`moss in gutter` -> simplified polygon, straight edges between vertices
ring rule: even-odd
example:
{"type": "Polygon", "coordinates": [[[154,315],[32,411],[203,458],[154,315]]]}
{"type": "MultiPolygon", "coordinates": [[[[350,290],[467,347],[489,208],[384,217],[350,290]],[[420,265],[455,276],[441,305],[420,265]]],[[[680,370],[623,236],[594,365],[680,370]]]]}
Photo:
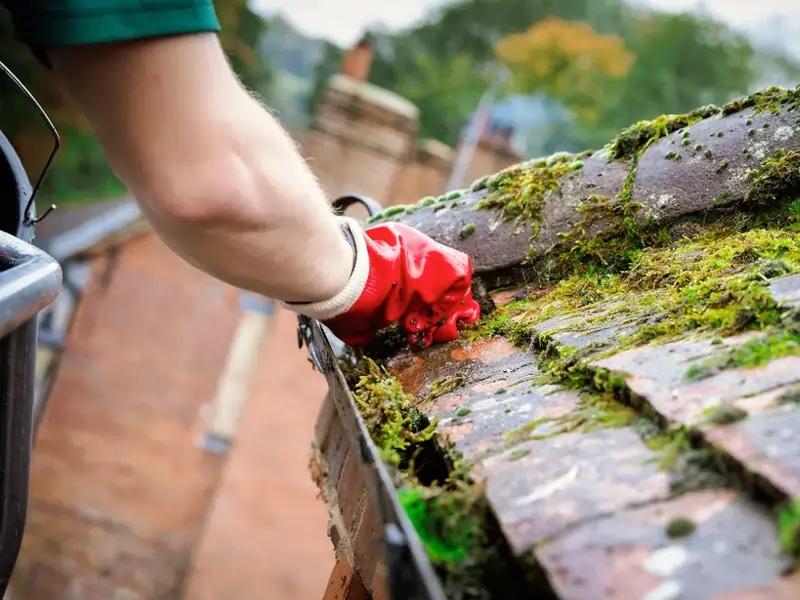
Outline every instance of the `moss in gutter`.
{"type": "Polygon", "coordinates": [[[409,458],[409,451],[413,446],[431,440],[435,432],[436,423],[429,423],[427,419],[414,405],[414,399],[402,389],[400,382],[371,359],[365,358],[359,368],[362,373],[354,387],[353,396],[373,439],[380,451],[383,461],[398,467],[409,458]]]}
{"type": "Polygon", "coordinates": [[[485,508],[481,490],[473,486],[459,486],[457,490],[445,494],[439,489],[430,489],[419,486],[402,488],[398,492],[399,499],[421,539],[429,557],[435,565],[453,569],[461,568],[464,563],[474,558],[487,543],[485,530],[482,523],[485,508]]]}
{"type": "MultiPolygon", "coordinates": [[[[425,416],[414,407],[414,399],[403,391],[400,381],[367,357],[356,365],[360,375],[353,388],[353,395],[373,439],[380,450],[383,460],[393,467],[395,479],[398,483],[398,497],[419,536],[432,563],[440,576],[447,596],[467,600],[488,600],[492,598],[520,599],[529,597],[532,583],[512,558],[486,500],[481,485],[472,481],[462,460],[451,450],[438,448],[433,438],[436,424],[428,422],[425,416]],[[433,479],[421,476],[424,466],[431,462],[442,463],[442,471],[433,479]]],[[[439,381],[439,391],[453,389],[464,382],[455,378],[439,381]]]]}

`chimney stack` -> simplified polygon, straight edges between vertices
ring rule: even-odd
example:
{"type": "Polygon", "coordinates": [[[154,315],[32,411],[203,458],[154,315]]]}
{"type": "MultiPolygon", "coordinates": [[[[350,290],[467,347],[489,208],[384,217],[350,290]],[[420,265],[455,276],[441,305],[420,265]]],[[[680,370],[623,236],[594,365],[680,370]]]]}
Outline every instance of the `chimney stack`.
{"type": "Polygon", "coordinates": [[[373,54],[373,46],[369,34],[365,34],[360,41],[346,52],[342,59],[340,67],[340,72],[358,81],[363,82],[367,80],[371,66],[373,54]]]}

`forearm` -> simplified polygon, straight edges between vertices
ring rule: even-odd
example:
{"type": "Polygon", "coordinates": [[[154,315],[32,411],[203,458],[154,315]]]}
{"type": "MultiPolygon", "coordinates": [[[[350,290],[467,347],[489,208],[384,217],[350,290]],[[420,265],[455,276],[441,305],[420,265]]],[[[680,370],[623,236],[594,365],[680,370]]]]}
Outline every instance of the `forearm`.
{"type": "Polygon", "coordinates": [[[333,297],[345,284],[352,264],[352,253],[329,210],[321,190],[290,140],[272,116],[243,90],[228,67],[214,34],[194,35],[87,48],[56,48],[48,52],[57,70],[98,133],[113,168],[132,191],[154,228],[174,250],[198,267],[230,283],[280,299],[312,301],[333,297]]]}

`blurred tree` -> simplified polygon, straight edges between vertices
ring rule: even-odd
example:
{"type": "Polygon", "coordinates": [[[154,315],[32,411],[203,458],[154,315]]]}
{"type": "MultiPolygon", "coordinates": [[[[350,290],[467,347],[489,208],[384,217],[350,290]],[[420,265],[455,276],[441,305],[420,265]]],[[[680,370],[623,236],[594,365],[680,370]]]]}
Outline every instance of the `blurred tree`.
{"type": "Polygon", "coordinates": [[[220,40],[233,68],[246,87],[264,97],[269,95],[273,75],[271,66],[267,59],[258,49],[258,45],[268,26],[265,20],[250,9],[247,0],[215,0],[215,6],[221,26],[220,40]]]}
{"type": "Polygon", "coordinates": [[[498,58],[510,68],[512,75],[512,90],[529,93],[543,91],[558,99],[584,123],[595,123],[598,116],[598,98],[603,92],[609,80],[622,78],[628,73],[634,60],[633,55],[626,49],[622,39],[615,35],[600,35],[586,22],[566,21],[555,16],[536,23],[525,32],[510,35],[501,40],[495,47],[498,58]]]}
{"type": "Polygon", "coordinates": [[[399,33],[376,35],[376,52],[370,79],[373,83],[395,90],[415,90],[414,97],[408,97],[414,102],[436,112],[424,115],[424,121],[421,125],[421,134],[453,144],[457,141],[462,127],[477,104],[480,93],[475,93],[476,87],[489,85],[484,74],[495,61],[494,45],[509,34],[523,31],[533,23],[554,16],[572,20],[585,20],[599,31],[615,31],[609,26],[618,22],[625,6],[623,0],[537,0],[462,0],[443,7],[419,25],[399,33]],[[470,58],[472,78],[462,77],[459,86],[454,79],[445,93],[451,98],[444,100],[433,96],[443,93],[440,86],[427,91],[421,83],[433,69],[446,73],[451,61],[462,60],[459,56],[470,58]],[[418,72],[421,55],[430,63],[427,73],[418,72]],[[456,101],[453,97],[461,95],[474,99],[474,103],[456,101]]]}
{"type": "Polygon", "coordinates": [[[699,105],[724,102],[734,96],[747,92],[757,84],[756,64],[762,62],[747,40],[724,25],[711,19],[690,14],[667,14],[642,12],[634,14],[622,24],[622,34],[637,59],[625,80],[609,83],[604,94],[598,96],[598,109],[602,117],[595,126],[584,131],[588,143],[601,143],[617,130],[634,121],[666,112],[683,112],[699,105]]]}
{"type": "Polygon", "coordinates": [[[338,72],[341,61],[344,53],[343,50],[334,44],[327,42],[326,41],[322,57],[314,68],[314,78],[311,91],[308,102],[308,108],[311,114],[313,114],[331,76],[338,72]]]}
{"type": "MultiPolygon", "coordinates": [[[[477,103],[461,102],[453,97],[473,98],[487,66],[495,60],[492,49],[505,37],[525,31],[533,25],[551,17],[572,21],[585,21],[598,34],[617,34],[636,59],[624,78],[606,78],[595,97],[597,118],[593,123],[576,119],[577,130],[567,138],[581,140],[580,145],[593,146],[603,142],[618,129],[634,121],[661,113],[683,111],[700,104],[721,101],[765,83],[756,73],[765,63],[766,57],[756,53],[748,42],[725,26],[702,15],[658,13],[646,8],[633,7],[620,0],[462,0],[445,6],[418,25],[398,33],[377,35],[376,52],[370,81],[405,94],[427,112],[420,131],[423,136],[436,136],[451,145],[457,141],[460,131],[477,103]],[[434,71],[445,73],[458,56],[469,56],[473,77],[450,78],[446,101],[435,96],[443,94],[442,86],[432,85],[427,92],[425,86],[434,71]]],[[[770,69],[777,73],[790,73],[793,63],[769,58],[770,69]]],[[[792,77],[775,76],[779,82],[792,77]]]]}
{"type": "Polygon", "coordinates": [[[414,65],[414,77],[401,79],[394,90],[415,103],[420,110],[420,129],[425,136],[440,139],[447,139],[462,126],[465,115],[470,115],[477,105],[487,85],[487,75],[476,70],[473,59],[465,52],[444,61],[427,54],[416,54],[414,65]]]}

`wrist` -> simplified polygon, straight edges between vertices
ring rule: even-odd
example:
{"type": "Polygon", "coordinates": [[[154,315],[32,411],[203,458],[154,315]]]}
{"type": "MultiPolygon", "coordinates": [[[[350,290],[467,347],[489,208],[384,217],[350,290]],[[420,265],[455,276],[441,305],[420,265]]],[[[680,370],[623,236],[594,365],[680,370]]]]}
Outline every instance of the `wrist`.
{"type": "Polygon", "coordinates": [[[326,299],[312,302],[284,302],[283,305],[290,310],[318,320],[327,320],[347,312],[355,303],[364,291],[369,275],[369,258],[365,238],[360,226],[354,219],[346,217],[337,217],[342,233],[345,244],[351,248],[351,259],[348,264],[349,275],[343,287],[335,294],[326,299]]]}

